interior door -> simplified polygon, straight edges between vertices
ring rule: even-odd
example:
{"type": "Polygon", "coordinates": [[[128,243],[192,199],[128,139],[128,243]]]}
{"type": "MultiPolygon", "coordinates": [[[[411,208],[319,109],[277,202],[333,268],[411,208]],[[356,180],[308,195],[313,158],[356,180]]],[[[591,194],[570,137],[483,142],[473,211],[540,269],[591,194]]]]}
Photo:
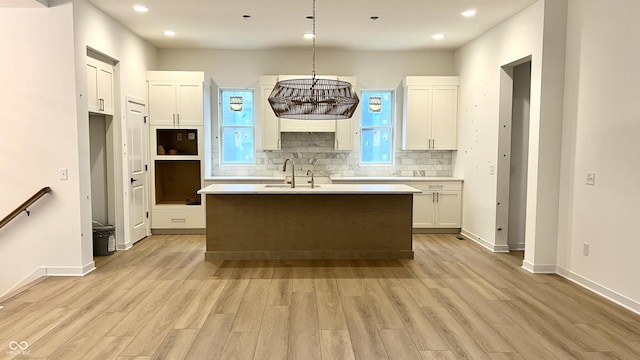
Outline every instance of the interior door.
{"type": "Polygon", "coordinates": [[[129,172],[129,228],[132,244],[147,236],[149,232],[148,204],[147,171],[148,148],[147,143],[147,126],[145,114],[146,112],[146,104],[142,101],[127,97],[127,113],[126,117],[127,125],[127,157],[129,172]]]}

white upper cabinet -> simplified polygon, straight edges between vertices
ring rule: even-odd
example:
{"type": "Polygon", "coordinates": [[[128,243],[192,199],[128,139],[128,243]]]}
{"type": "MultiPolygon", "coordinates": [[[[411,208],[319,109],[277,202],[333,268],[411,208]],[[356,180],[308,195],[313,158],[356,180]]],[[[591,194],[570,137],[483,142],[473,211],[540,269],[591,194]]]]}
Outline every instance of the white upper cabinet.
{"type": "Polygon", "coordinates": [[[268,98],[277,82],[277,76],[260,76],[260,93],[261,113],[260,117],[261,121],[260,125],[262,142],[261,147],[264,150],[278,150],[281,148],[280,139],[280,119],[276,117],[268,101],[268,98]]]}
{"type": "MultiPolygon", "coordinates": [[[[355,135],[354,128],[360,125],[360,104],[351,118],[347,119],[336,120],[335,146],[335,150],[342,151],[349,151],[354,149],[355,135]]],[[[353,76],[339,76],[338,80],[350,82],[355,90],[356,78],[353,76]]]]}
{"type": "Polygon", "coordinates": [[[458,89],[459,80],[458,76],[407,76],[404,81],[403,125],[402,132],[402,150],[455,150],[457,146],[458,89]]]}
{"type": "Polygon", "coordinates": [[[149,117],[151,126],[161,126],[178,127],[203,125],[204,112],[204,104],[203,97],[205,93],[203,90],[204,77],[204,73],[200,72],[160,71],[151,71],[147,73],[148,85],[149,117]]]}
{"type": "Polygon", "coordinates": [[[88,107],[90,112],[112,115],[114,114],[114,67],[110,64],[105,63],[87,56],[87,70],[88,92],[87,96],[88,102],[88,107]]]}

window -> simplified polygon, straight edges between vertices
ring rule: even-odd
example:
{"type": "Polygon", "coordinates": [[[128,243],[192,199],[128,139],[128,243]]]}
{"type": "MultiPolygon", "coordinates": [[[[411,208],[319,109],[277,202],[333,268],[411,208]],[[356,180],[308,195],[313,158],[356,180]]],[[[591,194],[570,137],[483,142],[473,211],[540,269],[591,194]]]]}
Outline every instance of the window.
{"type": "Polygon", "coordinates": [[[361,164],[393,164],[393,159],[392,153],[393,145],[393,103],[394,94],[392,90],[376,91],[371,91],[363,90],[361,95],[362,99],[361,114],[361,164]]]}
{"type": "Polygon", "coordinates": [[[221,138],[221,164],[239,164],[254,163],[255,159],[254,123],[254,101],[253,90],[221,90],[221,108],[219,113],[221,117],[221,126],[220,130],[221,138]]]}

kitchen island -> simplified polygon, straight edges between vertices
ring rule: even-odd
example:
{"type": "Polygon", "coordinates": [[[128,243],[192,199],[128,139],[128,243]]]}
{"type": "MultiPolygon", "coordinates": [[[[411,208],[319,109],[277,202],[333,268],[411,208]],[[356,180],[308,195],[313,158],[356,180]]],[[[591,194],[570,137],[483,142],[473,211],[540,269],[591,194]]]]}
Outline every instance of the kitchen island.
{"type": "Polygon", "coordinates": [[[213,184],[201,189],[198,193],[206,196],[206,260],[255,259],[413,259],[412,240],[412,217],[413,195],[420,190],[401,184],[321,184],[312,188],[307,184],[299,185],[295,188],[282,184],[213,184]]]}

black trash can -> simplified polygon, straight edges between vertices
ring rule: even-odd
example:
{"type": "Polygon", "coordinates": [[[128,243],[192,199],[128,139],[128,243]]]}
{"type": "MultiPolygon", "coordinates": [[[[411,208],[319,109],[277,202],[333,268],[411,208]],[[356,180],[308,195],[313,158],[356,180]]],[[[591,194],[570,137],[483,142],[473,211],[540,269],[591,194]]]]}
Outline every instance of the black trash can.
{"type": "Polygon", "coordinates": [[[93,224],[93,256],[105,256],[112,255],[115,251],[115,226],[111,225],[99,225],[93,224]]]}

